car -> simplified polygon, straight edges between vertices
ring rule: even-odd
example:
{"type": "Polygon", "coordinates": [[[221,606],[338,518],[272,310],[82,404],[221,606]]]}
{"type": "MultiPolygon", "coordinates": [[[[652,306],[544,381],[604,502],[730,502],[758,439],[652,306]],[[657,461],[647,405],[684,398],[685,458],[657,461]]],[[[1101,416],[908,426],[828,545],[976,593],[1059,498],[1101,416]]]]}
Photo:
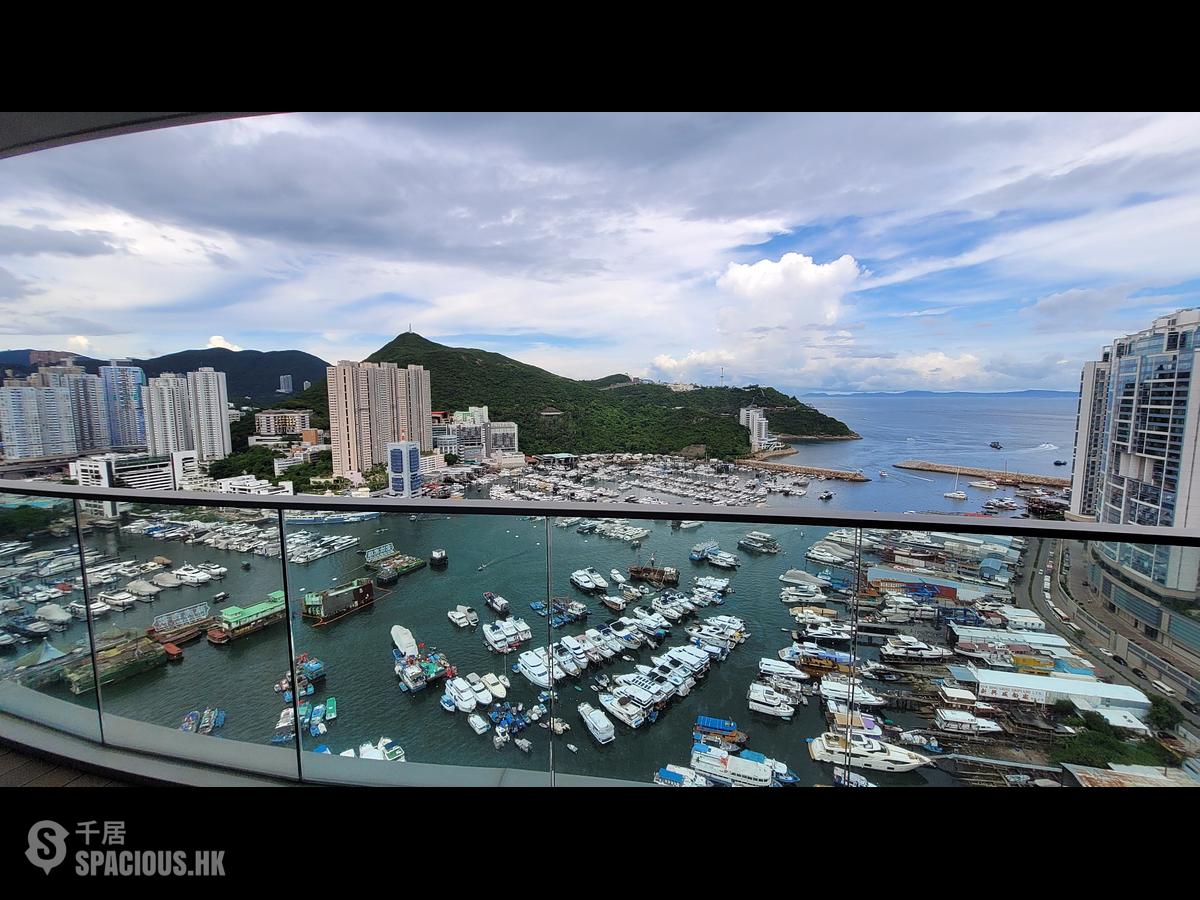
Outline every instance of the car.
{"type": "Polygon", "coordinates": [[[1108,650],[1104,648],[1097,648],[1098,652],[1106,656],[1115,660],[1116,659],[1115,654],[1108,650]]]}
{"type": "Polygon", "coordinates": [[[1132,673],[1139,678],[1145,679],[1148,677],[1144,671],[1139,668],[1134,667],[1131,670],[1132,673]]]}
{"type": "Polygon", "coordinates": [[[1200,714],[1200,706],[1190,700],[1180,701],[1180,706],[1185,710],[1194,715],[1200,714]]]}
{"type": "Polygon", "coordinates": [[[1122,666],[1128,666],[1127,661],[1122,657],[1114,655],[1112,658],[1118,664],[1122,666]]]}

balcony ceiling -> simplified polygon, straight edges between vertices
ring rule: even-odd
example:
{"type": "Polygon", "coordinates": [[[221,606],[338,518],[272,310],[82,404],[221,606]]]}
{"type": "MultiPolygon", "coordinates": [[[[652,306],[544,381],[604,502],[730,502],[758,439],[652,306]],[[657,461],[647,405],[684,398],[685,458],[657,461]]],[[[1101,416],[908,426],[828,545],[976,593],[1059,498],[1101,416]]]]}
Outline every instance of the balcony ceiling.
{"type": "Polygon", "coordinates": [[[117,135],[134,133],[181,125],[268,114],[263,112],[0,112],[0,160],[55,147],[117,135]]]}

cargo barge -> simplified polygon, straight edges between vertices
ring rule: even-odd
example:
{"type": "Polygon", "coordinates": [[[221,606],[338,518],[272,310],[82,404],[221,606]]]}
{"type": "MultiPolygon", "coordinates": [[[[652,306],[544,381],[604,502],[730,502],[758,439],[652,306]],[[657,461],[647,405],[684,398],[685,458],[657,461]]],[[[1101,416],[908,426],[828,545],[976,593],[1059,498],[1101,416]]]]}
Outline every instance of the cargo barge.
{"type": "Polygon", "coordinates": [[[375,571],[385,567],[394,571],[399,575],[405,575],[426,565],[426,560],[397,551],[391,542],[368,550],[364,555],[364,566],[371,571],[375,571]]]}
{"type": "MultiPolygon", "coordinates": [[[[110,632],[101,636],[95,654],[96,668],[99,672],[101,686],[109,685],[164,664],[168,661],[168,653],[161,645],[143,635],[138,635],[134,632],[118,631],[119,637],[110,632]]],[[[71,693],[78,695],[95,689],[95,672],[90,657],[67,668],[63,674],[71,693]]]]}
{"type": "Polygon", "coordinates": [[[360,578],[343,586],[305,595],[302,607],[302,618],[310,620],[313,627],[319,627],[371,606],[374,602],[374,585],[370,578],[360,578]]]}
{"type": "Polygon", "coordinates": [[[207,631],[207,638],[210,643],[218,645],[225,644],[234,639],[256,632],[273,623],[283,621],[286,617],[286,599],[282,589],[270,593],[267,600],[247,608],[232,606],[222,610],[215,624],[207,631]]]}

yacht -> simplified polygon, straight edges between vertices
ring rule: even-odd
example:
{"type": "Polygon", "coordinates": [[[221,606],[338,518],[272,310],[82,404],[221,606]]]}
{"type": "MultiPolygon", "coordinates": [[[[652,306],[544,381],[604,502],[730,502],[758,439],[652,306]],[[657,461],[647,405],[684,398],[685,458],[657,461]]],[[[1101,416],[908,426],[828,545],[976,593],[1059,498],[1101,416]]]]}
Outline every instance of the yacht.
{"type": "Polygon", "coordinates": [[[942,647],[935,647],[925,643],[911,636],[901,634],[890,637],[880,649],[880,658],[887,662],[940,662],[951,658],[954,654],[952,650],[942,647]]]}
{"type": "Polygon", "coordinates": [[[819,689],[820,696],[827,702],[836,701],[853,704],[858,707],[883,706],[888,701],[875,695],[863,685],[860,679],[843,676],[826,675],[822,677],[819,689]]]}
{"type": "Polygon", "coordinates": [[[465,616],[470,626],[477,626],[480,620],[477,611],[469,606],[460,605],[456,607],[457,611],[465,616]]]}
{"type": "Polygon", "coordinates": [[[596,708],[585,702],[578,705],[577,709],[584,721],[586,727],[596,741],[602,745],[610,743],[615,739],[615,728],[603,710],[596,708]]]}
{"type": "Polygon", "coordinates": [[[597,586],[588,572],[584,570],[577,570],[570,575],[570,580],[573,585],[581,590],[589,592],[594,591],[597,586]]]}
{"type": "Polygon", "coordinates": [[[614,568],[610,570],[610,577],[614,584],[618,585],[618,586],[625,583],[627,579],[618,569],[614,568]]]}
{"type": "Polygon", "coordinates": [[[588,566],[584,571],[590,578],[595,588],[601,590],[606,590],[608,586],[608,581],[593,567],[588,566]]]}
{"type": "Polygon", "coordinates": [[[857,710],[853,710],[844,702],[833,700],[827,702],[828,715],[832,719],[833,731],[844,734],[847,728],[866,737],[875,738],[882,737],[884,732],[878,720],[871,714],[857,710]]]}
{"type": "Polygon", "coordinates": [[[644,708],[625,692],[619,693],[615,691],[611,693],[600,693],[598,699],[605,710],[615,718],[632,728],[638,728],[647,720],[644,708]]]}
{"type": "Polygon", "coordinates": [[[790,720],[796,710],[782,695],[765,685],[755,682],[750,685],[747,695],[748,705],[751,710],[775,716],[785,720],[790,720]]]}
{"type": "Polygon", "coordinates": [[[211,574],[193,566],[189,565],[184,565],[171,573],[180,581],[186,584],[195,585],[206,583],[212,579],[211,574]]]}
{"type": "Polygon", "coordinates": [[[448,681],[446,692],[459,711],[469,713],[473,711],[477,703],[475,694],[470,684],[460,676],[448,681]]]}
{"type": "Polygon", "coordinates": [[[569,676],[575,676],[580,674],[581,668],[574,658],[573,653],[560,643],[555,643],[550,646],[551,653],[556,664],[569,676]]]}
{"type": "Polygon", "coordinates": [[[684,520],[680,522],[679,527],[682,530],[688,530],[700,527],[703,523],[702,521],[692,520],[684,520]]]}
{"type": "Polygon", "coordinates": [[[787,662],[766,657],[759,659],[759,672],[763,675],[775,678],[781,678],[796,681],[797,683],[809,680],[809,675],[787,662]]]}
{"type": "Polygon", "coordinates": [[[776,785],[773,768],[764,762],[733,755],[728,751],[702,744],[695,744],[692,749],[691,766],[698,774],[720,784],[737,787],[768,787],[776,785]]]}
{"type": "Polygon", "coordinates": [[[516,641],[511,641],[507,631],[501,622],[494,622],[484,626],[483,633],[485,642],[489,648],[498,653],[505,653],[516,645],[516,641]]]}
{"type": "Polygon", "coordinates": [[[483,595],[485,600],[486,605],[494,611],[498,616],[505,617],[509,614],[510,606],[507,600],[501,596],[498,596],[490,592],[487,592],[483,595]]]}
{"type": "Polygon", "coordinates": [[[806,624],[804,632],[805,636],[809,641],[839,644],[845,644],[850,642],[852,638],[851,626],[847,624],[841,624],[826,621],[822,622],[806,624]]]}
{"type": "MultiPolygon", "coordinates": [[[[87,618],[90,611],[92,618],[97,618],[110,612],[111,608],[107,605],[99,600],[95,600],[90,603],[85,605],[84,601],[75,601],[68,605],[68,610],[76,619],[83,620],[87,618]]],[[[37,625],[48,624],[43,622],[31,623],[37,625]]]]}
{"type": "Polygon", "coordinates": [[[632,620],[623,617],[606,626],[610,632],[626,648],[636,648],[642,644],[644,639],[640,631],[632,620]]]}
{"type": "Polygon", "coordinates": [[[467,721],[478,736],[487,733],[491,727],[485,719],[477,713],[472,713],[467,721]]]}
{"type": "Polygon", "coordinates": [[[603,659],[611,659],[617,652],[610,644],[600,633],[596,628],[590,628],[585,632],[585,636],[598,651],[603,659]]]}
{"type": "Polygon", "coordinates": [[[905,749],[854,733],[850,733],[848,741],[846,736],[830,732],[826,732],[809,742],[810,756],[817,762],[825,762],[845,766],[848,762],[850,767],[893,772],[906,772],[930,763],[930,758],[905,749]]]}
{"type": "Polygon", "coordinates": [[[967,500],[967,494],[958,488],[959,474],[956,470],[956,477],[953,491],[945,492],[943,496],[949,499],[956,500],[967,500]]]}
{"type": "Polygon", "coordinates": [[[494,699],[499,700],[504,700],[506,696],[506,687],[497,677],[494,673],[488,673],[483,675],[481,680],[483,684],[488,690],[494,699]]]}
{"type": "Polygon", "coordinates": [[[827,588],[832,587],[831,579],[818,575],[814,575],[801,569],[789,569],[783,575],[779,576],[779,581],[790,585],[794,585],[802,588],[806,585],[814,585],[820,588],[827,588]]]}
{"type": "Polygon", "coordinates": [[[574,637],[568,635],[563,637],[560,642],[562,647],[569,652],[570,656],[580,671],[585,670],[588,666],[590,661],[585,649],[581,642],[574,637]]]}
{"type": "Polygon", "coordinates": [[[989,479],[982,479],[984,480],[979,480],[968,482],[968,486],[985,490],[995,490],[999,488],[999,486],[996,482],[989,479]]]}
{"type": "Polygon", "coordinates": [[[469,626],[469,621],[466,615],[458,609],[448,611],[447,615],[450,621],[456,626],[462,628],[469,626]]]}
{"type": "Polygon", "coordinates": [[[493,702],[493,697],[491,692],[477,673],[469,673],[466,679],[475,697],[476,703],[485,708],[493,702]]]}
{"type": "Polygon", "coordinates": [[[993,720],[980,718],[967,711],[938,708],[935,713],[934,726],[946,732],[971,734],[985,734],[1003,732],[1003,727],[993,720]]]}
{"type": "Polygon", "coordinates": [[[545,662],[539,654],[532,651],[525,651],[520,654],[518,661],[519,670],[531,683],[540,688],[547,689],[551,686],[549,671],[545,662]]]}

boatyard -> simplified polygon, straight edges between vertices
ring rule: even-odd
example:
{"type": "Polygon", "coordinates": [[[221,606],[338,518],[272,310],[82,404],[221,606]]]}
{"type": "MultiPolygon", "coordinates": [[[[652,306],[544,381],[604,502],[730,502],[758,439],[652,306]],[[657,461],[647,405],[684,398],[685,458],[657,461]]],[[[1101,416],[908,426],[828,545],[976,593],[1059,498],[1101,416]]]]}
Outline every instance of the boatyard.
{"type": "MultiPolygon", "coordinates": [[[[335,551],[289,569],[294,640],[308,673],[297,686],[300,721],[295,720],[288,683],[278,690],[288,659],[280,563],[244,545],[219,548],[199,533],[165,544],[141,527],[95,534],[87,544],[95,561],[131,572],[169,551],[169,570],[223,571],[221,577],[171,588],[96,616],[97,629],[113,663],[101,668],[105,714],[292,752],[299,740],[304,750],[360,759],[545,769],[551,740],[560,771],[679,786],[719,783],[728,770],[743,784],[1021,784],[1026,771],[1054,779],[1050,750],[1064,731],[1049,709],[1054,695],[1128,723],[1144,712],[1144,694],[1101,682],[1071,642],[1034,630],[1036,616],[1017,607],[1011,585],[1024,576],[1021,541],[949,534],[660,520],[386,515],[377,520],[302,524],[307,546],[358,546],[421,562],[445,548],[444,567],[415,566],[391,588],[381,587],[361,554],[335,551]],[[546,541],[553,542],[552,598],[546,597],[546,541]]],[[[84,625],[71,616],[61,631],[19,634],[21,644],[0,656],[3,676],[78,705],[92,702],[90,657],[78,648],[84,625]]],[[[36,605],[16,600],[19,611],[2,617],[9,623],[36,605]]],[[[226,524],[210,520],[209,531],[229,537],[226,524]]]]}

